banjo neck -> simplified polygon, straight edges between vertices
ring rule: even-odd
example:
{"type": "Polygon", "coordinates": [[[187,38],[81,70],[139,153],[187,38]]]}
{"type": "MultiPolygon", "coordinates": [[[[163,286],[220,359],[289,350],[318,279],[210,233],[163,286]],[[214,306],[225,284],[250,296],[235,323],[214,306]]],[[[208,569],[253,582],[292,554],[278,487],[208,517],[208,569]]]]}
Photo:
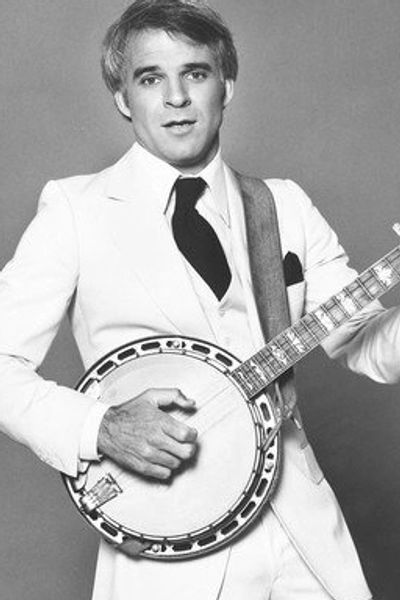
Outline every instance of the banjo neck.
{"type": "Polygon", "coordinates": [[[358,312],[388,291],[400,282],[400,245],[395,248],[363,272],[353,281],[294,324],[284,330],[272,339],[267,345],[237,367],[231,374],[250,400],[256,396],[275,380],[299,361],[316,347],[334,331],[349,320],[358,312]]]}

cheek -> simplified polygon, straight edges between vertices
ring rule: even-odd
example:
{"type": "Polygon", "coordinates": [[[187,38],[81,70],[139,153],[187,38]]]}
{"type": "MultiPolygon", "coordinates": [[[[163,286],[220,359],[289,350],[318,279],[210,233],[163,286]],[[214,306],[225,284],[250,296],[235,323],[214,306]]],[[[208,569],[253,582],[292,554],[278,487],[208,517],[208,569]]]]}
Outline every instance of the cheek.
{"type": "Polygon", "coordinates": [[[149,127],[156,120],[157,116],[158,105],[155,99],[149,94],[143,96],[139,94],[134,94],[129,99],[129,104],[132,120],[136,122],[137,126],[149,127]]]}
{"type": "Polygon", "coordinates": [[[207,112],[207,120],[208,128],[212,131],[219,128],[222,122],[223,114],[221,103],[218,101],[209,104],[207,112]]]}
{"type": "Polygon", "coordinates": [[[133,129],[136,134],[142,138],[152,138],[160,135],[160,128],[158,124],[159,121],[154,113],[148,110],[148,106],[147,108],[140,107],[137,111],[132,111],[132,123],[133,129]]]}
{"type": "Polygon", "coordinates": [[[204,111],[207,117],[207,120],[211,123],[220,123],[221,119],[222,119],[224,94],[222,92],[220,88],[212,94],[208,96],[204,104],[204,111]]]}

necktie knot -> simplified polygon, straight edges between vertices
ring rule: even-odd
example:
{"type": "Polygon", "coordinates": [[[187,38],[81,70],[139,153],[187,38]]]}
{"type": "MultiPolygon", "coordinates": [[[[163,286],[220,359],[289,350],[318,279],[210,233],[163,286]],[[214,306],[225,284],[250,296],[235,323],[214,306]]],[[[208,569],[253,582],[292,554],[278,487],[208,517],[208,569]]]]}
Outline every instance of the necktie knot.
{"type": "Polygon", "coordinates": [[[200,177],[194,178],[195,177],[179,178],[176,180],[175,187],[176,198],[175,200],[177,212],[187,212],[194,209],[197,202],[203,194],[207,185],[205,181],[200,177]]]}

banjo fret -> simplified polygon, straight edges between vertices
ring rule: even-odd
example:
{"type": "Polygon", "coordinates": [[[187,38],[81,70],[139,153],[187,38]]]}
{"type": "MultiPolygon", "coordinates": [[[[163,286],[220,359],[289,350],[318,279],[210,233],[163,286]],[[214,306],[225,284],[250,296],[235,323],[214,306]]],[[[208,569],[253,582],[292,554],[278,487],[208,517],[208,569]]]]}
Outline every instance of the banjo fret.
{"type": "Polygon", "coordinates": [[[334,297],[337,305],[344,319],[349,318],[355,314],[358,310],[356,305],[350,296],[345,292],[343,292],[334,297]]]}

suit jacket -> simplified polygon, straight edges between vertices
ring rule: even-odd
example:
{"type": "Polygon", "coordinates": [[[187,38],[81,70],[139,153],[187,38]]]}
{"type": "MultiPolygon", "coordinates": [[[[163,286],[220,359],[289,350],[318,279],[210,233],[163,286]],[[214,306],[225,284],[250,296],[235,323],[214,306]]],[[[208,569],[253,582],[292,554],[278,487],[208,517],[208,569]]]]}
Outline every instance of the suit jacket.
{"type": "MultiPolygon", "coordinates": [[[[141,190],[135,187],[135,157],[131,150],[118,163],[96,175],[75,177],[47,184],[41,198],[38,214],[25,233],[12,260],[4,269],[0,279],[0,424],[3,431],[30,447],[47,463],[73,476],[77,470],[81,429],[94,400],[51,382],[44,382],[36,372],[56,333],[63,316],[67,310],[84,364],[87,368],[108,351],[134,339],[151,335],[181,334],[212,340],[212,333],[190,282],[164,218],[141,198],[141,190]]],[[[303,430],[288,423],[283,432],[283,463],[281,479],[271,503],[277,517],[308,564],[336,600],[365,600],[369,595],[350,536],[335,498],[319,467],[303,430]]],[[[288,287],[289,306],[292,321],[311,310],[354,278],[355,274],[347,265],[347,258],[334,233],[298,186],[289,181],[267,180],[276,202],[283,254],[296,253],[305,274],[288,287]]],[[[128,589],[133,597],[158,597],[167,600],[183,595],[200,600],[216,597],[229,556],[229,548],[200,559],[168,564],[151,561],[129,559],[102,543],[95,587],[95,600],[121,600],[123,589],[128,589]]],[[[387,312],[376,302],[333,334],[325,344],[326,351],[354,370],[368,375],[379,381],[396,381],[400,374],[393,350],[399,341],[398,308],[387,312]]],[[[236,180],[226,166],[229,194],[239,194],[236,180]]]]}

